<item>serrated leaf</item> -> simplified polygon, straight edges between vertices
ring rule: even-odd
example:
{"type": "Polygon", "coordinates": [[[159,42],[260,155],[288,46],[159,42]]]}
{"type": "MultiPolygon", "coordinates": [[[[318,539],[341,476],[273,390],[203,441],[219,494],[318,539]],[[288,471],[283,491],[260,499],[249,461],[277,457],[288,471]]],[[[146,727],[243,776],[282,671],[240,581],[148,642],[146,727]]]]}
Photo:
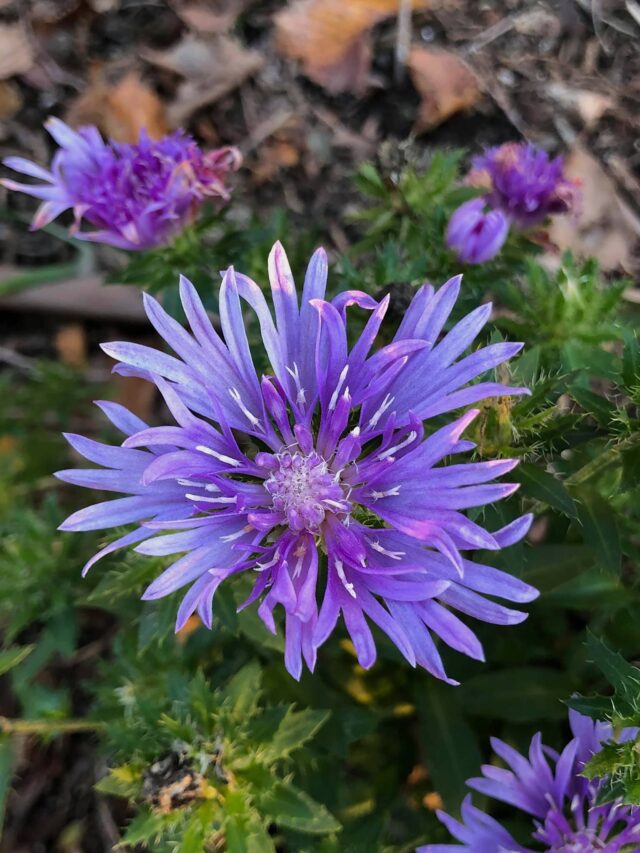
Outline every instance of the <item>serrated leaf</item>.
{"type": "Polygon", "coordinates": [[[4,674],[22,662],[33,650],[36,646],[32,644],[20,647],[16,646],[0,651],[0,675],[4,674]]]}
{"type": "Polygon", "coordinates": [[[573,385],[568,389],[569,393],[573,398],[584,410],[590,414],[605,428],[609,426],[617,411],[615,405],[601,395],[594,392],[589,389],[577,385],[573,385]]]}
{"type": "Polygon", "coordinates": [[[521,463],[512,476],[522,484],[524,494],[544,503],[570,517],[575,518],[577,514],[573,499],[560,480],[540,467],[527,463],[521,463]]]}
{"type": "Polygon", "coordinates": [[[123,837],[116,847],[128,846],[134,846],[141,843],[148,843],[160,835],[163,829],[163,820],[162,815],[146,810],[136,815],[128,826],[123,837]]]}
{"type": "Polygon", "coordinates": [[[330,711],[307,709],[300,711],[290,710],[284,717],[270,742],[265,745],[260,755],[261,759],[268,764],[276,760],[285,758],[313,737],[326,722],[330,715],[330,711]]]}
{"type": "Polygon", "coordinates": [[[235,715],[243,719],[252,715],[257,707],[261,691],[262,673],[260,666],[255,660],[242,668],[229,680],[224,689],[224,694],[231,703],[235,715]]]}
{"type": "Polygon", "coordinates": [[[279,782],[269,791],[259,798],[259,806],[277,825],[312,834],[324,834],[340,830],[341,825],[326,808],[301,790],[290,784],[279,782]]]}
{"type": "Polygon", "coordinates": [[[574,710],[597,721],[605,720],[611,716],[612,712],[612,702],[611,698],[600,696],[588,697],[578,696],[574,696],[565,701],[567,705],[574,710]]]}
{"type": "Polygon", "coordinates": [[[138,793],[140,785],[140,775],[127,765],[124,765],[120,767],[112,768],[109,773],[101,779],[94,785],[94,789],[103,794],[111,795],[126,798],[133,798],[138,793]]]}
{"type": "Polygon", "coordinates": [[[578,515],[585,541],[591,548],[599,566],[606,571],[616,575],[620,572],[622,557],[619,532],[617,522],[616,515],[609,502],[593,489],[582,487],[578,493],[578,515]]]}
{"type": "Polygon", "coordinates": [[[624,329],[624,336],[623,365],[622,374],[624,383],[626,388],[630,389],[640,384],[640,348],[637,336],[636,330],[624,329]]]}
{"type": "Polygon", "coordinates": [[[627,662],[620,654],[610,649],[606,644],[587,629],[587,649],[589,658],[593,661],[614,688],[616,696],[628,704],[636,713],[640,711],[640,669],[627,662]]]}

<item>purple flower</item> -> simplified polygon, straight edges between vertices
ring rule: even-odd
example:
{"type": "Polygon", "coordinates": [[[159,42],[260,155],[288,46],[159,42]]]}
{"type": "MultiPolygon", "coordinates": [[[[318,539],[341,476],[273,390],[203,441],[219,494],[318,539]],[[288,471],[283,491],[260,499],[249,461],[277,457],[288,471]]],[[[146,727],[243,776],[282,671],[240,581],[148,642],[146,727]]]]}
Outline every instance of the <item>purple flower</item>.
{"type": "Polygon", "coordinates": [[[461,205],[453,214],[449,222],[446,234],[447,245],[455,251],[460,261],[473,264],[479,264],[491,259],[499,252],[508,235],[509,225],[507,218],[501,211],[487,208],[485,198],[475,198],[461,205]]]}
{"type": "Polygon", "coordinates": [[[275,323],[261,288],[247,277],[227,269],[218,296],[223,340],[213,328],[191,283],[181,279],[181,297],[191,334],[168,315],[152,297],[144,295],[148,318],[176,355],[131,343],[106,343],[104,351],[118,360],[117,373],[142,377],[156,384],[177,424],[149,428],[119,405],[99,404],[126,437],[121,447],[110,447],[76,435],[67,436],[75,450],[103,468],[63,471],[57,475],[66,482],[128,495],[78,511],[61,526],[65,531],[96,530],[131,524],[138,525],[91,560],[133,543],[139,553],[158,556],[183,554],[146,589],[144,599],[156,599],[188,586],[176,619],[179,630],[194,611],[210,627],[214,592],[224,580],[241,573],[251,579],[251,592],[241,608],[259,600],[258,613],[269,630],[275,632],[274,607],[281,604],[285,615],[285,663],[292,676],[299,678],[303,660],[313,669],[318,651],[342,615],[361,666],[370,668],[377,655],[369,621],[384,631],[412,665],[419,664],[441,679],[447,679],[432,633],[452,647],[476,659],[484,658],[480,642],[455,611],[501,626],[521,622],[526,614],[495,602],[494,597],[520,603],[534,600],[538,591],[506,573],[471,561],[463,552],[476,549],[498,550],[524,537],[532,519],[527,515],[491,534],[462,512],[509,496],[518,486],[492,482],[515,467],[514,459],[442,465],[444,460],[475,447],[461,435],[479,411],[472,409],[443,427],[426,429],[422,422],[493,396],[528,393],[486,379],[469,384],[518,353],[521,343],[495,343],[461,358],[488,319],[492,306],[482,305],[441,335],[459,292],[460,276],[435,291],[429,284],[418,290],[392,342],[370,353],[389,303],[349,290],[326,302],[327,257],[322,249],[313,255],[306,274],[300,305],[284,249],[276,243],[268,259],[275,323]],[[251,356],[242,313],[243,300],[255,312],[271,373],[259,378],[251,356]],[[351,305],[372,313],[354,347],[348,348],[346,312],[351,305]]]}
{"type": "Polygon", "coordinates": [[[510,143],[489,149],[472,161],[473,169],[470,175],[470,183],[488,187],[488,194],[484,199],[491,207],[502,211],[517,226],[525,229],[542,223],[548,215],[567,213],[575,210],[578,199],[578,185],[564,175],[564,165],[562,157],[550,158],[546,151],[526,143],[510,143]]]}
{"type": "Polygon", "coordinates": [[[26,185],[7,180],[1,182],[6,188],[24,192],[43,201],[32,222],[32,229],[42,228],[67,209],[73,209],[75,218],[71,233],[79,239],[105,243],[124,249],[143,250],[164,245],[192,221],[206,197],[228,199],[229,193],[225,185],[225,177],[240,165],[240,154],[235,148],[223,148],[204,153],[192,138],[180,131],[156,141],[149,138],[143,131],[137,144],[105,143],[95,127],[85,127],[76,132],[58,119],[50,118],[46,126],[60,148],[55,154],[49,171],[21,157],[10,157],[4,160],[5,165],[21,173],[43,180],[44,184],[26,185]],[[98,230],[79,231],[83,219],[98,230]]]}
{"type": "MultiPolygon", "coordinates": [[[[468,785],[482,794],[499,800],[525,813],[531,820],[530,839],[535,846],[522,846],[501,824],[472,805],[469,795],[462,804],[462,822],[440,811],[439,816],[459,844],[431,844],[417,849],[419,853],[446,853],[457,850],[469,853],[531,853],[543,849],[552,853],[629,853],[640,848],[640,807],[623,805],[620,800],[597,807],[596,803],[602,780],[587,780],[581,773],[586,763],[614,735],[610,725],[593,721],[571,710],[569,720],[573,738],[560,754],[543,744],[539,733],[532,740],[528,757],[522,755],[509,745],[497,739],[491,739],[494,750],[510,769],[504,769],[492,764],[482,766],[483,777],[468,780],[468,785]]],[[[625,729],[618,739],[623,742],[636,736],[637,729],[625,729]]]]}

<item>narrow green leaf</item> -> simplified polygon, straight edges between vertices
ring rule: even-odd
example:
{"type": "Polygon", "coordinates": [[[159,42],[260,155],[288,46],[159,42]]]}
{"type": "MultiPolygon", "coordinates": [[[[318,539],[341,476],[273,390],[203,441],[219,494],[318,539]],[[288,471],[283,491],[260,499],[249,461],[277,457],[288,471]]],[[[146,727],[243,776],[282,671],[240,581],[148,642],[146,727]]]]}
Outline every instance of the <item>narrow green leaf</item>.
{"type": "Polygon", "coordinates": [[[32,652],[35,647],[34,645],[20,646],[13,647],[0,651],[0,675],[4,674],[19,664],[32,652]]]}
{"type": "Polygon", "coordinates": [[[2,735],[0,738],[0,840],[2,837],[2,830],[7,798],[11,785],[14,754],[14,748],[12,739],[10,735],[2,735]]]}
{"type": "Polygon", "coordinates": [[[598,565],[604,570],[613,574],[619,574],[621,567],[622,556],[619,532],[615,513],[609,502],[593,489],[583,487],[576,493],[578,497],[578,517],[581,524],[585,541],[592,549],[598,565]]]}
{"type": "Polygon", "coordinates": [[[147,843],[159,836],[163,828],[163,822],[162,815],[154,813],[149,810],[144,810],[134,817],[129,825],[117,847],[124,846],[134,846],[141,843],[147,843]]]}
{"type": "Polygon", "coordinates": [[[477,773],[481,763],[481,755],[474,733],[462,714],[457,693],[459,689],[422,679],[416,699],[424,755],[435,787],[449,811],[458,812],[466,790],[466,780],[477,773]]]}
{"type": "Polygon", "coordinates": [[[614,688],[617,696],[636,707],[640,702],[640,669],[629,663],[618,653],[609,648],[604,642],[587,629],[587,649],[589,657],[600,670],[614,688]]]}
{"type": "Polygon", "coordinates": [[[515,471],[514,478],[522,484],[524,494],[544,503],[570,517],[575,518],[577,514],[575,505],[573,500],[560,480],[540,467],[527,463],[521,463],[515,471]]]}
{"type": "Polygon", "coordinates": [[[494,672],[484,673],[466,681],[458,688],[462,705],[469,714],[520,722],[529,722],[541,719],[562,718],[566,712],[560,700],[566,697],[570,690],[566,674],[549,668],[524,666],[510,668],[494,672]]]}
{"type": "Polygon", "coordinates": [[[242,668],[231,678],[224,689],[224,693],[233,706],[235,715],[244,718],[251,715],[257,706],[261,690],[262,672],[259,664],[255,660],[242,668]]]}

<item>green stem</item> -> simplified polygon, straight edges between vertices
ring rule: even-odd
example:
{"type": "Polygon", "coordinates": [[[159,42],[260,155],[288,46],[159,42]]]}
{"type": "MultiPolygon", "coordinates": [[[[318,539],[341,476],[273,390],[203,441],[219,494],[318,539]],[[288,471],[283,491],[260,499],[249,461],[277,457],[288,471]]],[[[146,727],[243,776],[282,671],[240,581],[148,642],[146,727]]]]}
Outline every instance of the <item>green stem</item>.
{"type": "Polygon", "coordinates": [[[38,734],[71,733],[85,731],[98,731],[104,728],[104,723],[85,720],[24,720],[12,719],[0,716],[0,733],[7,734],[38,734]]]}
{"type": "Polygon", "coordinates": [[[601,473],[616,462],[620,454],[625,451],[631,449],[640,444],[640,432],[630,436],[619,443],[612,446],[597,457],[585,465],[565,480],[565,485],[569,487],[581,485],[593,476],[601,473]]]}
{"type": "Polygon", "coordinates": [[[23,291],[35,286],[50,284],[59,281],[75,277],[78,271],[78,261],[70,262],[33,269],[20,273],[0,282],[0,297],[23,291]]]}

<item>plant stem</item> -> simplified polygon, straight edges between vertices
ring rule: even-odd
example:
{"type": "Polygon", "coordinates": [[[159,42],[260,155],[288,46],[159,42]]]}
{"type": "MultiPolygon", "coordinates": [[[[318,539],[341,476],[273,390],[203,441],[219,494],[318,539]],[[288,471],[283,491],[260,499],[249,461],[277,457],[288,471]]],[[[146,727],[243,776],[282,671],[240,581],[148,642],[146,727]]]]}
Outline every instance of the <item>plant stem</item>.
{"type": "Polygon", "coordinates": [[[96,721],[82,720],[26,720],[12,719],[0,716],[0,733],[9,734],[38,734],[71,733],[85,731],[97,731],[104,728],[104,724],[96,721]]]}

